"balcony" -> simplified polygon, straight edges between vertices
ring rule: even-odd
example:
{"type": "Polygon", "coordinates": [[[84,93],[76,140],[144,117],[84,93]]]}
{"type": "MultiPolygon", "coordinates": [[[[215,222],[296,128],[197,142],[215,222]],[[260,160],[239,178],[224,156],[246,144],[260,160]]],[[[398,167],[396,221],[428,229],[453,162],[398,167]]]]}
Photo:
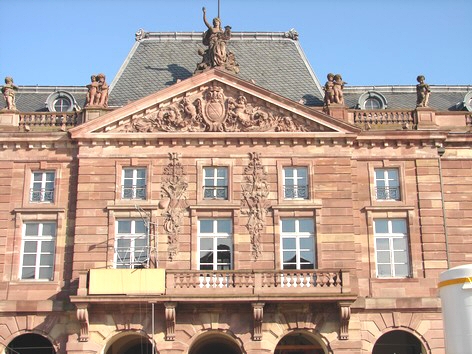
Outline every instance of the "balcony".
{"type": "Polygon", "coordinates": [[[175,301],[198,302],[209,302],[219,299],[228,302],[263,301],[298,301],[302,299],[306,301],[335,301],[353,298],[350,285],[350,275],[349,271],[335,270],[259,271],[243,270],[205,271],[150,269],[93,269],[88,272],[81,272],[79,279],[78,296],[73,298],[73,302],[115,302],[150,301],[149,296],[155,302],[175,301]]]}

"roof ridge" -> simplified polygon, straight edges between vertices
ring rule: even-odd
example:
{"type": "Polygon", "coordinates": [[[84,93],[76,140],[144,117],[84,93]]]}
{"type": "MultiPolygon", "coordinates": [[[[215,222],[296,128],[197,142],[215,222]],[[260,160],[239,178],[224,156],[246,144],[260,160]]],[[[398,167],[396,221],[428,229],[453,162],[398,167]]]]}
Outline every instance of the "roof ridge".
{"type": "MultiPolygon", "coordinates": [[[[199,32],[137,32],[141,35],[135,37],[137,41],[152,40],[201,40],[204,31],[199,32]]],[[[286,32],[261,32],[257,31],[251,32],[235,32],[231,31],[231,40],[246,40],[250,39],[259,40],[296,40],[297,38],[292,35],[290,31],[286,32]]]]}

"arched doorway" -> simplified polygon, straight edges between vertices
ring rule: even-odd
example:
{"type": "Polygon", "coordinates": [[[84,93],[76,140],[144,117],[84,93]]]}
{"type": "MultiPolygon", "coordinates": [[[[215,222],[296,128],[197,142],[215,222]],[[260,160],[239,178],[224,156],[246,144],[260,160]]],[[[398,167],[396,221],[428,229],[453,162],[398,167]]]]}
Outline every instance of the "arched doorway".
{"type": "Polygon", "coordinates": [[[422,344],[417,337],[410,333],[405,331],[399,330],[395,330],[384,334],[379,338],[375,344],[373,349],[372,354],[425,354],[426,352],[422,344]]]}
{"type": "Polygon", "coordinates": [[[318,341],[300,332],[290,334],[282,338],[277,345],[274,354],[325,354],[323,347],[318,341]]]}
{"type": "Polygon", "coordinates": [[[234,339],[227,335],[214,333],[214,334],[206,335],[196,341],[196,343],[192,345],[191,349],[189,350],[189,354],[242,354],[241,348],[234,339]]]}
{"type": "Polygon", "coordinates": [[[40,335],[32,333],[28,333],[19,336],[10,342],[8,346],[5,351],[6,354],[55,354],[56,352],[51,342],[46,338],[40,335]]]}
{"type": "Polygon", "coordinates": [[[121,336],[113,341],[113,343],[106,349],[105,354],[152,354],[152,344],[148,338],[142,335],[133,333],[129,333],[121,336]]]}

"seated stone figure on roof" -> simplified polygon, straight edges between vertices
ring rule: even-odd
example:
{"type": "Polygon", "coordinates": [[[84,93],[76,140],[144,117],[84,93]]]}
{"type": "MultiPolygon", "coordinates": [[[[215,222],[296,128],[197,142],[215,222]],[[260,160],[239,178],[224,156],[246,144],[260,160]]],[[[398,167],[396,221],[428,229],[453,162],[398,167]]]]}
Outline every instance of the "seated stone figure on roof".
{"type": "Polygon", "coordinates": [[[419,75],[417,78],[418,83],[420,83],[416,86],[417,96],[417,107],[428,107],[429,97],[431,92],[430,89],[429,85],[424,82],[425,81],[425,77],[423,75],[419,75]]]}
{"type": "Polygon", "coordinates": [[[205,51],[199,50],[199,53],[202,57],[202,61],[197,66],[195,73],[204,71],[206,69],[216,67],[220,67],[232,71],[236,73],[239,72],[239,67],[235,60],[234,54],[227,51],[227,42],[231,36],[231,26],[226,26],[223,32],[221,25],[221,20],[217,17],[213,19],[213,25],[209,24],[206,18],[206,10],[203,6],[203,20],[208,29],[204,33],[202,43],[208,47],[205,51]]]}
{"type": "Polygon", "coordinates": [[[18,87],[17,86],[13,84],[13,79],[10,77],[6,77],[5,80],[5,84],[2,88],[2,92],[4,96],[6,104],[6,109],[9,110],[16,110],[16,106],[15,99],[16,91],[18,91],[18,87]]]}

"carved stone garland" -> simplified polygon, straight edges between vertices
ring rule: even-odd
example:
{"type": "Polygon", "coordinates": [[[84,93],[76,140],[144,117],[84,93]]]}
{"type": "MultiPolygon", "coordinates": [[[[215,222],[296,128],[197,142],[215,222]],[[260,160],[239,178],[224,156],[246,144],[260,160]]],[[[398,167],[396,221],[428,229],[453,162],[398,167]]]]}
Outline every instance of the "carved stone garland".
{"type": "Polygon", "coordinates": [[[251,236],[252,252],[253,258],[257,260],[261,253],[261,246],[260,242],[261,234],[264,230],[266,223],[266,219],[270,205],[267,199],[269,192],[269,185],[266,178],[267,173],[262,166],[259,153],[254,152],[250,154],[250,161],[248,165],[244,170],[244,176],[245,183],[242,184],[242,189],[241,212],[249,217],[246,226],[251,236]]]}
{"type": "MultiPolygon", "coordinates": [[[[223,88],[216,83],[206,88],[203,88],[203,92],[192,96],[185,97],[180,100],[161,107],[150,113],[144,114],[138,114],[132,117],[130,121],[117,129],[117,131],[132,132],[196,132],[209,131],[214,132],[218,131],[225,132],[263,132],[267,131],[278,132],[288,132],[307,131],[306,123],[299,122],[294,118],[282,115],[277,111],[248,102],[247,96],[241,95],[234,97],[226,97],[223,88]]],[[[310,128],[317,130],[321,128],[317,125],[310,128]]]]}
{"type": "Polygon", "coordinates": [[[170,162],[164,169],[163,173],[164,175],[161,190],[161,195],[162,199],[160,205],[164,210],[162,214],[165,218],[163,226],[168,236],[168,256],[171,262],[178,253],[178,237],[181,227],[185,210],[187,206],[185,202],[187,198],[186,191],[187,191],[188,183],[185,178],[185,173],[182,165],[179,160],[178,154],[174,153],[169,153],[170,162]]]}

